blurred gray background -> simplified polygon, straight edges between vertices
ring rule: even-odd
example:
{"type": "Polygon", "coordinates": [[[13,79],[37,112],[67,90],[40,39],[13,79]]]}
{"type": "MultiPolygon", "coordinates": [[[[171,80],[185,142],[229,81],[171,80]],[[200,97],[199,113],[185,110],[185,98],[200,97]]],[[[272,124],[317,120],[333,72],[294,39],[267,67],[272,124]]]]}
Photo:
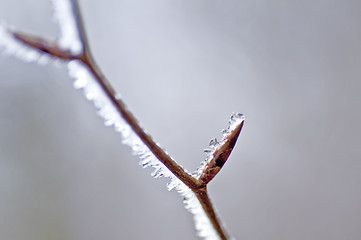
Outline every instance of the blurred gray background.
{"type": "MultiPolygon", "coordinates": [[[[169,0],[87,1],[80,1],[94,55],[106,75],[147,130],[186,169],[192,172],[205,157],[203,151],[212,137],[219,137],[233,111],[246,114],[246,123],[233,153],[224,168],[209,186],[211,198],[231,233],[237,240],[354,240],[361,239],[361,116],[359,103],[361,99],[361,1],[321,0],[306,1],[226,0],[169,0]]],[[[104,127],[102,121],[79,91],[74,90],[64,68],[27,64],[17,59],[0,56],[0,240],[40,240],[195,239],[191,215],[183,209],[181,199],[175,191],[167,192],[165,179],[152,179],[149,169],[142,169],[129,149],[121,144],[121,138],[113,129],[104,127]]],[[[21,29],[54,38],[58,32],[52,20],[50,3],[45,0],[0,0],[0,18],[21,29]]]]}

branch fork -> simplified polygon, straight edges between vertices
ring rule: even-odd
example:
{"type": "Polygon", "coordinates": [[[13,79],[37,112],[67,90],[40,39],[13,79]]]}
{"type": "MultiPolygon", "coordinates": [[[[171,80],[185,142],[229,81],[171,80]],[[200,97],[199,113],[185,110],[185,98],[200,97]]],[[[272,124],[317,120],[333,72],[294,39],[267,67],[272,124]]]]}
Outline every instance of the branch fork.
{"type": "Polygon", "coordinates": [[[178,164],[153,140],[151,136],[144,131],[135,117],[127,108],[125,104],[105,77],[92,56],[88,43],[78,4],[76,0],[71,0],[73,13],[82,47],[80,54],[75,54],[60,47],[56,41],[50,41],[40,37],[15,31],[10,31],[14,38],[31,47],[57,58],[67,61],[76,60],[80,60],[89,70],[109,99],[123,118],[131,127],[136,134],[157,158],[161,162],[182,182],[194,192],[220,239],[224,240],[229,238],[215,212],[207,192],[207,185],[219,172],[227,160],[235,145],[244,123],[244,118],[242,114],[233,114],[231,118],[229,128],[224,131],[223,139],[219,142],[215,139],[211,141],[210,146],[212,149],[205,150],[208,154],[206,161],[198,170],[198,174],[192,175],[188,173],[178,164]]]}

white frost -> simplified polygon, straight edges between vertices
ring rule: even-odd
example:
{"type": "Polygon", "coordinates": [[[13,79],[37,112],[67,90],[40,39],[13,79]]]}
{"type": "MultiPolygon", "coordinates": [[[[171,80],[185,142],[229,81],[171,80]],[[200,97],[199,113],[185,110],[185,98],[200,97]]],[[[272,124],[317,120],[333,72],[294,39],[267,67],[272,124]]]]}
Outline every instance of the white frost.
{"type": "Polygon", "coordinates": [[[54,12],[53,16],[55,21],[58,25],[60,29],[60,38],[58,39],[58,43],[63,50],[68,51],[75,55],[80,54],[82,50],[82,44],[79,35],[78,30],[75,19],[71,1],[69,0],[51,0],[53,7],[54,12]]]}

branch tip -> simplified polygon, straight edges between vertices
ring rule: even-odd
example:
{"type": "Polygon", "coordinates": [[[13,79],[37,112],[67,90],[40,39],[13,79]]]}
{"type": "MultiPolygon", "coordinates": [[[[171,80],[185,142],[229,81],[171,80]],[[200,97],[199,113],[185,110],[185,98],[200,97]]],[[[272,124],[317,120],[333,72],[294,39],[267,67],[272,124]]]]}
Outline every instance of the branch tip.
{"type": "Polygon", "coordinates": [[[200,186],[205,186],[216,176],[223,166],[228,159],[235,145],[241,131],[244,123],[244,119],[245,119],[243,114],[236,113],[231,116],[229,123],[228,129],[223,130],[224,137],[219,143],[217,139],[212,139],[209,144],[211,148],[204,151],[209,154],[208,156],[209,160],[205,165],[202,171],[198,180],[200,182],[200,186]]]}
{"type": "Polygon", "coordinates": [[[77,58],[78,57],[73,56],[70,52],[62,50],[59,46],[55,41],[50,41],[41,37],[36,36],[29,34],[24,33],[20,32],[12,31],[10,33],[12,34],[15,39],[27,45],[40,51],[48,54],[62,59],[69,60],[77,58]]]}

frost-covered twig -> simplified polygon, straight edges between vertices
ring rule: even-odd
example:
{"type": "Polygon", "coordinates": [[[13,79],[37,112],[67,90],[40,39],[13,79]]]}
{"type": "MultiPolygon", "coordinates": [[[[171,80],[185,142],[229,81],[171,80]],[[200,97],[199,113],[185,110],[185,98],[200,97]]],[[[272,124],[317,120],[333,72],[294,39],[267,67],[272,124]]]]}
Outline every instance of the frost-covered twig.
{"type": "Polygon", "coordinates": [[[127,108],[120,96],[113,88],[102,73],[92,56],[87,39],[78,4],[76,0],[52,0],[55,18],[60,27],[60,38],[56,41],[49,41],[39,37],[11,30],[6,26],[0,24],[0,48],[4,48],[8,54],[13,54],[22,58],[26,55],[25,59],[36,60],[44,56],[50,56],[68,63],[69,75],[75,79],[74,88],[83,89],[86,97],[95,104],[100,116],[104,118],[106,125],[115,127],[116,131],[120,132],[123,137],[123,143],[131,147],[134,153],[140,157],[143,167],[151,166],[155,168],[152,174],[156,178],[162,176],[169,177],[171,180],[167,186],[169,191],[174,188],[183,196],[186,208],[194,215],[195,225],[199,236],[207,240],[216,239],[229,239],[212,205],[207,192],[207,185],[216,175],[229,157],[243,126],[244,118],[242,114],[232,114],[228,128],[223,131],[222,141],[212,140],[210,144],[211,149],[205,150],[208,154],[206,161],[202,162],[196,173],[190,174],[174,161],[152,138],[140,125],[136,118],[127,108]]]}

